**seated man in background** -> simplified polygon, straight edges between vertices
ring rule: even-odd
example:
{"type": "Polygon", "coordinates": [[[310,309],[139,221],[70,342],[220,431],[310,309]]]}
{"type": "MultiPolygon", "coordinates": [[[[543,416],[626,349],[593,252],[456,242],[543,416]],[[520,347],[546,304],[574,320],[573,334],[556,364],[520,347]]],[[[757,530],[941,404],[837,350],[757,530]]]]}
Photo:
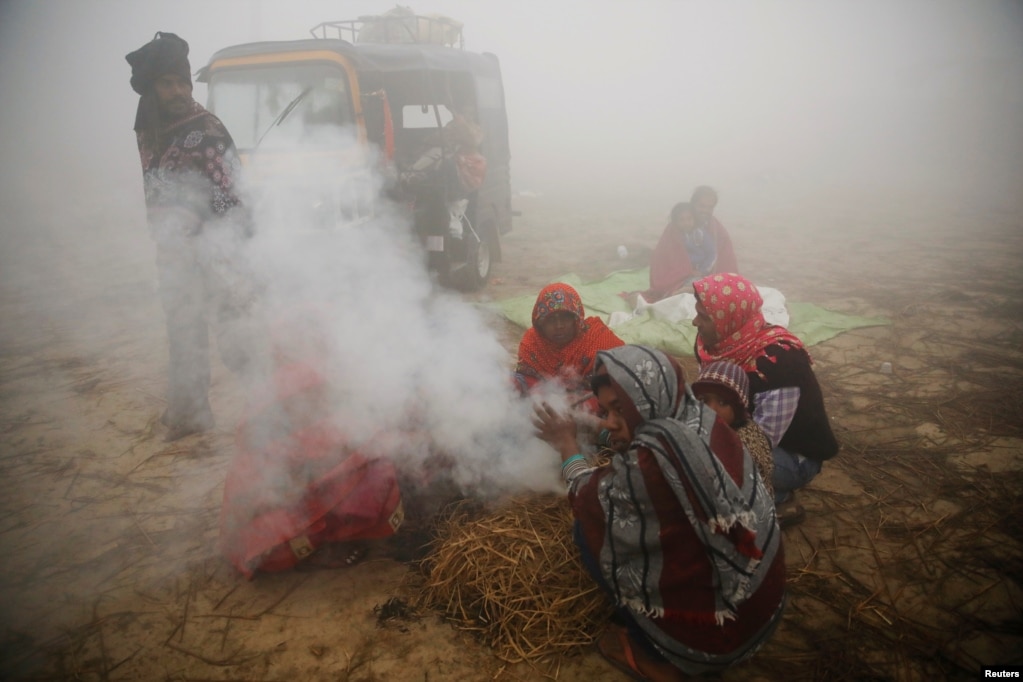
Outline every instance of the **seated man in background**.
{"type": "MultiPolygon", "coordinates": [[[[839,449],[826,412],[820,387],[811,366],[812,361],[802,342],[784,327],[768,324],[761,311],[763,301],[755,285],[741,276],[733,274],[715,274],[696,281],[694,285],[697,315],[693,322],[698,331],[694,352],[701,366],[715,361],[728,360],[742,367],[748,378],[753,417],[772,441],[775,468],[773,478],[776,505],[791,501],[793,491],[808,484],[821,470],[822,462],[835,456],[839,449]]],[[[789,523],[789,516],[800,518],[804,512],[797,504],[779,508],[779,519],[789,523]]]]}
{"type": "Polygon", "coordinates": [[[649,303],[683,292],[695,279],[718,272],[738,272],[738,265],[730,238],[726,230],[712,214],[717,202],[717,194],[711,187],[701,186],[694,191],[691,202],[676,204],[671,213],[670,219],[652,253],[650,267],[650,288],[641,295],[649,303]]]}
{"type": "Polygon", "coordinates": [[[401,188],[413,196],[428,194],[444,198],[449,218],[449,231],[453,237],[463,238],[463,218],[469,205],[469,199],[485,182],[487,167],[486,159],[481,152],[483,133],[479,125],[456,111],[454,118],[434,135],[430,135],[431,143],[414,162],[399,171],[398,176],[401,188]]]}

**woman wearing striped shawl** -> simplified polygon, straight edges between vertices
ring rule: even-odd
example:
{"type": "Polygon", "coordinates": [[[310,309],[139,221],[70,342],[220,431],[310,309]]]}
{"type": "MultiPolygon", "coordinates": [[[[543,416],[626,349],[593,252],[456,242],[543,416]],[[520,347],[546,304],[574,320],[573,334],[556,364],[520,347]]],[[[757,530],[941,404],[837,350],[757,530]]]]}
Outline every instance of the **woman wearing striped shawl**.
{"type": "Polygon", "coordinates": [[[772,501],[755,466],[734,431],[718,419],[713,410],[697,401],[686,385],[680,365],[660,351],[640,346],[626,346],[599,352],[593,385],[616,453],[607,466],[593,467],[577,452],[575,423],[544,405],[537,409],[535,422],[539,435],[560,452],[583,562],[612,599],[624,628],[612,626],[601,640],[600,650],[611,663],[642,679],[670,679],[722,670],[749,657],[768,639],[780,620],[784,599],[785,568],[780,536],[772,501]]]}

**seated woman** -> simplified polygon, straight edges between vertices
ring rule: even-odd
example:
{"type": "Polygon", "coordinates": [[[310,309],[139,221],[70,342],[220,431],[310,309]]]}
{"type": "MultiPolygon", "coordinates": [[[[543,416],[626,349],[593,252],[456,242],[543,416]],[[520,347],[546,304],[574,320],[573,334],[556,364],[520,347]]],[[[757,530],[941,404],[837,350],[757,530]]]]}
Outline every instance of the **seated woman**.
{"type": "Polygon", "coordinates": [[[630,345],[598,353],[597,372],[592,381],[617,453],[606,466],[594,467],[578,454],[574,420],[545,405],[536,407],[534,421],[538,434],[559,452],[575,520],[576,537],[585,566],[613,600],[625,628],[611,625],[598,644],[603,655],[613,664],[639,679],[666,680],[720,671],[749,657],[769,638],[781,619],[785,588],[784,556],[772,501],[736,433],[696,400],[686,387],[679,363],[655,349],[630,345]]]}
{"type": "Polygon", "coordinates": [[[520,342],[514,378],[521,392],[526,393],[542,382],[554,380],[561,382],[574,398],[573,403],[589,400],[592,396],[587,379],[593,369],[597,351],[610,349],[624,344],[597,316],[586,317],[580,296],[574,288],[564,283],[553,283],[542,289],[537,298],[532,313],[532,327],[525,332],[520,342]]]}
{"type": "Polygon", "coordinates": [[[775,500],[783,519],[801,518],[806,512],[792,501],[792,492],[807,485],[821,470],[823,462],[838,455],[839,446],[826,411],[821,388],[812,368],[812,359],[801,340],[784,327],[768,323],[763,312],[763,299],[757,286],[737,274],[719,273],[697,280],[693,285],[697,315],[692,322],[697,331],[694,353],[702,367],[716,361],[726,360],[737,364],[747,374],[753,419],[763,428],[773,446],[775,500]]]}
{"type": "Polygon", "coordinates": [[[670,220],[652,253],[650,267],[650,288],[641,294],[647,302],[652,302],[681,293],[695,280],[708,274],[720,272],[738,272],[738,266],[730,238],[724,227],[712,216],[701,225],[697,224],[691,205],[687,203],[679,203],[672,209],[670,220]]]}
{"type": "MultiPolygon", "coordinates": [[[[392,536],[403,520],[403,509],[395,468],[386,457],[366,455],[352,448],[344,434],[334,425],[332,405],[335,401],[322,370],[326,364],[321,345],[310,353],[313,343],[296,356],[277,347],[275,353],[275,371],[265,387],[255,397],[236,431],[236,452],[226,479],[220,522],[220,547],[232,566],[251,579],[257,571],[281,571],[302,564],[341,568],[359,562],[368,550],[367,540],[392,536]]],[[[310,327],[303,324],[291,326],[308,335],[310,327]]]]}

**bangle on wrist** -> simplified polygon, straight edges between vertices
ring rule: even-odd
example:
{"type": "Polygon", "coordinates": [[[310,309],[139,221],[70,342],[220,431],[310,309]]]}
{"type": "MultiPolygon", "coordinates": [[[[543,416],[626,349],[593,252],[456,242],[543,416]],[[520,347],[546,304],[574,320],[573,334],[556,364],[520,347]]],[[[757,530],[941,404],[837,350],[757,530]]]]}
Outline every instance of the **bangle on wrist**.
{"type": "Polygon", "coordinates": [[[562,469],[564,470],[567,466],[576,461],[585,460],[585,456],[580,453],[578,453],[566,459],[562,463],[562,469]]]}

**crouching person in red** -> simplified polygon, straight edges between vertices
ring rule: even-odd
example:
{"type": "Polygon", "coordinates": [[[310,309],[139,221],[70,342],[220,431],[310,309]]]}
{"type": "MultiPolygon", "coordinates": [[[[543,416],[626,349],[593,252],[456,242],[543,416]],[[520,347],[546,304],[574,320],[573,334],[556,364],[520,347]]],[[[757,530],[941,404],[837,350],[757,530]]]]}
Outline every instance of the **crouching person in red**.
{"type": "Polygon", "coordinates": [[[575,534],[584,565],[613,601],[620,626],[611,624],[598,645],[606,660],[637,679],[677,680],[689,675],[719,672],[750,657],[770,637],[782,617],[785,587],[784,557],[773,505],[757,468],[734,431],[697,400],[685,384],[681,366],[662,352],[641,346],[625,346],[597,353],[597,369],[592,383],[616,452],[607,466],[593,466],[576,451],[576,427],[572,419],[541,405],[534,419],[539,435],[559,451],[575,520],[575,534]]]}
{"type": "Polygon", "coordinates": [[[404,518],[395,468],[387,458],[358,452],[334,423],[329,386],[318,363],[285,358],[278,353],[277,366],[262,395],[254,399],[236,432],[236,453],[227,476],[220,521],[220,541],[223,554],[242,573],[251,579],[257,571],[282,571],[302,563],[328,567],[345,567],[359,562],[369,550],[368,541],[394,535],[404,518]]]}

